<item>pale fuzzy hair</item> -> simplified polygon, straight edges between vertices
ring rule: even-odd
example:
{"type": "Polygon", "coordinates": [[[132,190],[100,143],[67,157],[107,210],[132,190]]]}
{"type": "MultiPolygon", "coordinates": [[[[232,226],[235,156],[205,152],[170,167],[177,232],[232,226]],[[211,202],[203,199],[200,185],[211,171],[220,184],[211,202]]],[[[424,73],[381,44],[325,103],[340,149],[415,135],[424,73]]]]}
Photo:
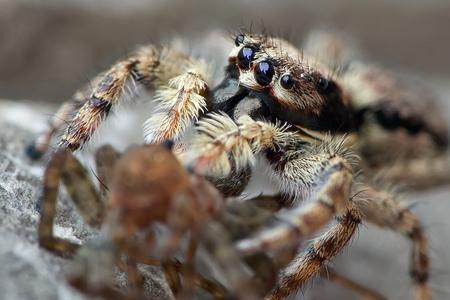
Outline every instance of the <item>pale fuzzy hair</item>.
{"type": "Polygon", "coordinates": [[[205,111],[207,105],[205,97],[208,90],[208,85],[205,79],[207,73],[204,62],[193,63],[195,62],[190,62],[185,73],[170,79],[167,86],[163,86],[156,91],[155,100],[158,104],[153,115],[144,123],[144,133],[146,142],[151,143],[160,142],[168,138],[178,140],[192,122],[197,120],[200,114],[205,111]]]}
{"type": "Polygon", "coordinates": [[[265,149],[275,148],[280,147],[295,139],[295,133],[287,132],[288,126],[260,121],[256,121],[247,116],[242,116],[235,122],[227,115],[223,113],[213,113],[207,118],[200,120],[198,124],[197,133],[192,142],[192,147],[194,164],[203,172],[217,176],[225,176],[229,174],[231,170],[230,156],[234,161],[237,170],[249,165],[252,166],[255,161],[255,154],[265,149]]]}

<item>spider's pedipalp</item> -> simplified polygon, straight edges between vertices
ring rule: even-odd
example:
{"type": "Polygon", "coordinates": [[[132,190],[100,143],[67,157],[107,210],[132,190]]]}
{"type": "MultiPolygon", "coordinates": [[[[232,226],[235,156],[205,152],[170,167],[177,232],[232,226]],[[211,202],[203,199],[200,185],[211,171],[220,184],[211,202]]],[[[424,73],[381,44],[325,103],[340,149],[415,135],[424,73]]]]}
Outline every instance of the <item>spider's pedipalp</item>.
{"type": "Polygon", "coordinates": [[[147,143],[158,143],[167,139],[178,139],[192,121],[198,119],[199,115],[206,110],[207,102],[206,97],[209,92],[208,84],[205,80],[206,76],[206,72],[201,65],[192,63],[190,69],[183,74],[169,80],[169,84],[158,89],[156,95],[156,99],[159,103],[157,110],[144,124],[144,130],[145,138],[147,143]]]}
{"type": "Polygon", "coordinates": [[[213,114],[208,118],[204,118],[198,122],[197,134],[192,143],[192,147],[195,152],[195,167],[201,172],[207,171],[216,176],[226,176],[231,171],[230,158],[234,161],[237,170],[254,163],[255,159],[255,155],[263,150],[270,149],[275,150],[294,140],[297,135],[285,129],[289,128],[285,125],[272,124],[264,121],[256,121],[245,115],[240,117],[236,123],[228,116],[224,114],[213,114]]]}

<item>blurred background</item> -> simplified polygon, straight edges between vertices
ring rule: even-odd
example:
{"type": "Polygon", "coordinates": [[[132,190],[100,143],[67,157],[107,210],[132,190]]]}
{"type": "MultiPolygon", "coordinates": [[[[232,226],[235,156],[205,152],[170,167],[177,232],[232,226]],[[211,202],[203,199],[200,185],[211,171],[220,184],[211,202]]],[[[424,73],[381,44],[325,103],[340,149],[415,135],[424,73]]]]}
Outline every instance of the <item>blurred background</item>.
{"type": "MultiPolygon", "coordinates": [[[[189,41],[189,46],[209,55],[214,55],[218,65],[224,64],[231,40],[226,40],[240,28],[265,28],[268,32],[286,37],[298,46],[309,30],[328,28],[345,32],[359,45],[365,58],[415,78],[436,91],[448,120],[450,115],[450,0],[383,0],[371,1],[349,0],[334,1],[322,0],[309,1],[303,0],[280,1],[260,0],[195,1],[139,0],[0,0],[0,98],[10,101],[0,101],[0,119],[17,120],[18,125],[39,115],[42,127],[48,115],[54,112],[57,103],[71,96],[77,88],[138,45],[150,43],[168,43],[176,36],[189,41]],[[22,101],[33,108],[33,112],[13,114],[3,108],[22,101]],[[209,42],[204,44],[204,39],[210,37],[209,42]]],[[[408,275],[409,242],[402,237],[370,226],[362,228],[352,244],[333,264],[337,270],[393,299],[410,299],[410,282],[408,275]]],[[[444,187],[435,190],[407,195],[408,199],[418,204],[413,208],[425,225],[430,236],[432,261],[432,285],[436,299],[450,299],[450,253],[447,248],[450,237],[450,188],[444,187]]],[[[353,294],[324,280],[316,280],[306,288],[302,295],[309,299],[359,299],[353,294]]],[[[130,127],[140,126],[139,120],[130,127]]]]}
{"type": "Polygon", "coordinates": [[[137,45],[168,40],[175,35],[180,36],[200,37],[215,29],[232,32],[241,27],[249,28],[252,23],[257,29],[262,23],[269,32],[286,36],[292,41],[298,43],[311,28],[324,27],[342,30],[351,34],[368,56],[389,66],[426,76],[450,76],[450,0],[380,0],[374,1],[342,0],[338,1],[326,0],[307,1],[303,0],[280,1],[258,0],[197,1],[193,0],[172,1],[160,0],[0,0],[0,96],[9,98],[57,101],[67,97],[84,82],[137,45]]]}

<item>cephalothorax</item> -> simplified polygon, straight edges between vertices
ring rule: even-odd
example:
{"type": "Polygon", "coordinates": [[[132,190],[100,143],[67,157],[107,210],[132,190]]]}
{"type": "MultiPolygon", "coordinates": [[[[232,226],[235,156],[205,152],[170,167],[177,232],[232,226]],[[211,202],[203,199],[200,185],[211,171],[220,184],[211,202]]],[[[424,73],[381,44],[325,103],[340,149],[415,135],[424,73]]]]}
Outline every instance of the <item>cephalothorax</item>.
{"type": "MultiPolygon", "coordinates": [[[[283,270],[268,299],[280,299],[294,292],[315,274],[348,243],[362,220],[400,232],[412,241],[411,275],[416,288],[416,298],[422,300],[431,298],[428,282],[429,265],[426,238],[419,221],[406,206],[396,201],[391,194],[373,187],[361,176],[361,186],[356,187],[353,183],[356,172],[367,164],[366,177],[373,177],[372,171],[380,167],[364,157],[365,128],[372,123],[387,130],[406,129],[408,135],[426,133],[437,150],[428,158],[449,164],[440,155],[447,144],[446,132],[419,114],[404,114],[400,111],[392,113],[393,101],[380,101],[397,90],[382,80],[383,71],[377,78],[377,84],[363,76],[356,67],[349,66],[341,73],[334,75],[329,63],[300,52],[286,41],[258,35],[238,34],[235,38],[235,44],[229,56],[224,80],[212,90],[206,81],[207,75],[201,62],[169,49],[158,49],[152,46],[140,48],[135,54],[117,63],[91,83],[93,89],[85,89],[63,105],[47,132],[38,139],[38,143],[28,149],[31,156],[37,157],[43,152],[53,132],[64,125],[61,121],[70,118],[59,146],[73,151],[78,149],[88,140],[101,122],[120,101],[125,86],[129,80],[155,90],[158,106],[145,125],[146,143],[159,143],[167,139],[179,140],[188,126],[198,119],[197,134],[188,144],[188,162],[194,170],[207,176],[225,196],[241,194],[247,183],[258,154],[268,162],[268,170],[280,193],[270,199],[278,205],[288,209],[277,214],[277,219],[282,221],[236,243],[236,249],[243,257],[260,252],[281,252],[294,249],[337,216],[337,223],[314,242],[307,252],[297,254],[294,260],[283,270]],[[342,134],[356,135],[356,144],[351,138],[343,139],[342,134]],[[355,154],[362,154],[362,163],[358,162],[355,154]],[[373,91],[368,97],[362,91],[373,91]]],[[[416,179],[429,174],[417,169],[408,175],[416,179]]],[[[437,183],[449,182],[448,174],[443,172],[437,183]]]]}

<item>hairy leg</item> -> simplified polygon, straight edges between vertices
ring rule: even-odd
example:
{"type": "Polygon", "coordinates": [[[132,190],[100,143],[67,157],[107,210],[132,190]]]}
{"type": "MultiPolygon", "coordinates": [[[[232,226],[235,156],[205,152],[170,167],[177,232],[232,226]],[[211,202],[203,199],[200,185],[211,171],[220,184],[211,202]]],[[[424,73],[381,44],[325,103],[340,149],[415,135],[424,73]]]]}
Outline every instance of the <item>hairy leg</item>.
{"type": "Polygon", "coordinates": [[[67,190],[77,209],[85,221],[92,226],[98,226],[102,223],[105,211],[104,203],[100,199],[85,170],[74,156],[68,152],[61,150],[54,154],[49,162],[44,175],[44,182],[41,211],[41,216],[38,231],[40,245],[61,255],[67,254],[71,255],[80,247],[78,245],[53,236],[53,225],[56,212],[57,197],[60,181],[62,180],[67,190]]]}
{"type": "Polygon", "coordinates": [[[87,98],[87,90],[86,88],[77,92],[76,92],[74,96],[70,99],[62,104],[54,116],[49,119],[47,129],[38,136],[26,149],[26,153],[29,158],[36,160],[40,158],[45,154],[49,147],[52,137],[63,129],[67,124],[68,120],[70,120],[83,105],[87,98]]]}
{"type": "Polygon", "coordinates": [[[323,266],[328,261],[335,257],[348,243],[351,238],[354,234],[361,220],[360,211],[352,206],[343,217],[338,218],[338,223],[331,228],[322,236],[315,241],[307,250],[296,257],[292,263],[288,265],[286,269],[282,272],[277,285],[266,298],[274,300],[283,299],[294,292],[300,287],[310,280],[323,266]]]}
{"type": "MultiPolygon", "coordinates": [[[[202,63],[170,49],[158,49],[152,46],[143,46],[128,57],[116,63],[108,70],[101,74],[90,83],[90,88],[79,91],[74,99],[63,104],[57,116],[63,123],[52,121],[48,130],[39,140],[48,141],[56,129],[62,127],[67,122],[66,129],[58,146],[74,151],[83,146],[89,139],[114,107],[123,102],[130,84],[133,89],[139,84],[150,90],[157,90],[156,94],[158,102],[157,113],[148,120],[145,125],[146,141],[150,143],[157,143],[169,138],[177,139],[193,119],[194,121],[206,107],[206,97],[209,92],[208,86],[205,80],[206,76],[202,63]]],[[[30,149],[42,152],[44,148],[38,149],[37,145],[32,145],[30,149]]],[[[131,97],[135,97],[133,90],[131,97]]]]}
{"type": "MultiPolygon", "coordinates": [[[[259,152],[265,153],[271,167],[272,177],[277,179],[282,193],[291,195],[291,205],[298,204],[298,201],[309,199],[307,203],[298,207],[276,214],[277,224],[237,243],[237,249],[243,255],[251,255],[259,252],[284,250],[298,246],[302,240],[309,238],[338,214],[338,223],[312,245],[307,253],[299,255],[296,260],[284,270],[276,287],[269,298],[280,299],[292,293],[310,279],[323,265],[328,260],[332,258],[343,249],[355,232],[361,220],[359,209],[350,201],[350,192],[353,178],[352,173],[353,154],[344,148],[344,140],[334,141],[326,141],[319,145],[312,144],[300,134],[286,131],[285,127],[279,126],[245,117],[239,119],[237,124],[225,116],[214,115],[210,118],[199,122],[199,134],[193,145],[198,147],[199,153],[193,164],[200,172],[205,165],[213,168],[215,175],[229,172],[229,154],[238,167],[253,163],[253,155],[259,152]]],[[[265,201],[273,202],[273,198],[265,201]]]]}
{"type": "Polygon", "coordinates": [[[410,260],[410,273],[415,289],[415,299],[420,300],[426,300],[431,299],[431,291],[428,283],[429,277],[429,267],[428,242],[422,226],[416,215],[411,212],[408,208],[401,205],[394,199],[392,195],[386,192],[376,190],[372,188],[367,188],[363,193],[362,197],[369,199],[370,201],[362,202],[358,205],[368,221],[381,227],[390,229],[403,235],[411,241],[412,245],[412,250],[410,260]]]}
{"type": "Polygon", "coordinates": [[[296,139],[301,138],[297,133],[287,131],[287,126],[260,121],[256,121],[245,115],[239,118],[236,122],[228,116],[224,114],[213,113],[207,118],[203,118],[198,122],[197,133],[192,142],[191,164],[194,170],[200,173],[220,178],[228,175],[232,169],[240,170],[255,162],[255,154],[264,150],[282,147],[296,139]]]}
{"type": "Polygon", "coordinates": [[[316,154],[312,151],[286,154],[286,160],[281,165],[279,161],[270,160],[274,179],[278,178],[280,189],[284,192],[291,195],[292,204],[297,206],[276,214],[276,219],[280,221],[275,225],[262,231],[254,237],[246,239],[238,243],[237,247],[242,253],[251,254],[261,250],[265,251],[269,250],[273,251],[296,246],[302,241],[310,237],[318,230],[330,222],[335,215],[345,214],[350,203],[350,192],[353,178],[351,165],[338,150],[329,152],[320,148],[316,154]],[[308,201],[304,204],[298,205],[298,200],[308,201]]]}

